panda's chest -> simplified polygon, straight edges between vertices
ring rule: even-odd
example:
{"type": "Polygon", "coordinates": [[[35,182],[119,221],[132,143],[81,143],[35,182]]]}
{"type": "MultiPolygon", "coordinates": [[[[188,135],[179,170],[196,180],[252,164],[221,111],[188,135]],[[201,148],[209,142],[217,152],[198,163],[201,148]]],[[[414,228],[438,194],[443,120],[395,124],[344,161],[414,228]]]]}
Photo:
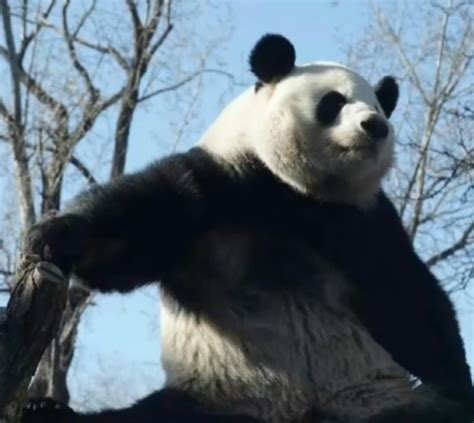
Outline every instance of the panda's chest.
{"type": "Polygon", "coordinates": [[[260,230],[217,230],[209,232],[197,241],[173,277],[179,279],[179,285],[185,288],[180,291],[178,301],[186,309],[213,321],[223,329],[240,335],[249,328],[265,328],[276,335],[300,337],[310,342],[315,341],[315,334],[311,333],[311,327],[336,327],[337,320],[357,321],[349,306],[351,298],[358,293],[356,287],[342,273],[318,255],[310,243],[301,238],[275,228],[260,230]],[[295,330],[287,324],[293,324],[302,330],[295,330]],[[333,325],[328,319],[334,320],[333,325]]]}
{"type": "Polygon", "coordinates": [[[283,226],[273,225],[262,228],[247,227],[214,228],[199,237],[190,247],[180,261],[178,268],[168,276],[176,281],[174,285],[182,287],[178,294],[178,302],[192,311],[203,312],[207,315],[214,313],[222,313],[222,308],[215,305],[225,303],[237,312],[248,317],[254,313],[265,313],[271,309],[271,302],[280,297],[287,298],[302,298],[306,301],[315,301],[338,310],[345,308],[350,296],[355,292],[355,287],[338,271],[320,256],[313,247],[310,239],[283,226]]]}

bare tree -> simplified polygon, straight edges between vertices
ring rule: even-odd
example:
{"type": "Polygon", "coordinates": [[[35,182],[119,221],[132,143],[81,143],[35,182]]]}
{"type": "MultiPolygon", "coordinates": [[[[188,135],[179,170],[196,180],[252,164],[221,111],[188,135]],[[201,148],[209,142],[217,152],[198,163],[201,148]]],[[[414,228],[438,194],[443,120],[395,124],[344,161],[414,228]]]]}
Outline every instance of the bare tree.
{"type": "Polygon", "coordinates": [[[372,70],[374,81],[379,75],[390,74],[397,76],[401,83],[401,103],[392,119],[398,132],[397,163],[386,187],[397,205],[412,240],[416,243],[428,266],[434,269],[451,290],[463,288],[474,276],[474,123],[473,114],[474,82],[474,1],[448,0],[444,2],[398,2],[394,4],[372,3],[373,24],[366,32],[367,36],[349,52],[351,60],[356,67],[372,70]]]}
{"type": "MultiPolygon", "coordinates": [[[[13,165],[18,195],[19,228],[9,240],[0,243],[0,277],[4,278],[7,287],[12,284],[12,276],[17,263],[18,240],[21,234],[41,216],[60,209],[64,193],[76,187],[65,182],[65,175],[73,169],[91,185],[104,176],[103,172],[95,172],[81,157],[77,146],[96,140],[95,129],[100,122],[113,122],[113,147],[109,176],[114,179],[124,172],[133,118],[139,106],[165,93],[176,93],[199,80],[206,73],[226,74],[221,71],[206,68],[206,62],[218,39],[204,40],[192,32],[195,20],[199,16],[198,5],[174,0],[128,0],[106,3],[90,0],[84,2],[27,0],[16,1],[0,0],[0,11],[3,27],[3,40],[0,44],[1,67],[8,75],[8,91],[0,93],[0,143],[8,148],[6,155],[13,165]]],[[[81,286],[72,283],[69,290],[69,299],[56,337],[43,356],[30,391],[37,396],[50,396],[67,404],[69,400],[66,378],[73,356],[78,324],[83,313],[92,300],[91,293],[81,286]]]]}

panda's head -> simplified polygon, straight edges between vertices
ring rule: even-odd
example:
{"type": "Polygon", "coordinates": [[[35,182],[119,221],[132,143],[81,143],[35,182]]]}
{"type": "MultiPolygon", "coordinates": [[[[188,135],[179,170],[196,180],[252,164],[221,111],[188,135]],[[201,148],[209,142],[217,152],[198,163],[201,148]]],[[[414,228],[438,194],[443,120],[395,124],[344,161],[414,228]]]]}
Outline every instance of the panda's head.
{"type": "Polygon", "coordinates": [[[285,38],[279,35],[269,34],[259,40],[250,54],[250,67],[259,80],[256,86],[246,92],[225,110],[222,117],[216,122],[222,143],[233,144],[216,150],[233,152],[236,157],[242,152],[255,154],[273,173],[299,191],[325,200],[364,206],[370,204],[380,187],[381,180],[391,166],[393,154],[393,130],[388,120],[395,107],[398,97],[398,85],[392,77],[386,77],[373,86],[354,71],[340,64],[321,62],[295,67],[295,51],[293,45],[285,38]],[[222,136],[223,132],[233,133],[232,139],[222,136]]]}

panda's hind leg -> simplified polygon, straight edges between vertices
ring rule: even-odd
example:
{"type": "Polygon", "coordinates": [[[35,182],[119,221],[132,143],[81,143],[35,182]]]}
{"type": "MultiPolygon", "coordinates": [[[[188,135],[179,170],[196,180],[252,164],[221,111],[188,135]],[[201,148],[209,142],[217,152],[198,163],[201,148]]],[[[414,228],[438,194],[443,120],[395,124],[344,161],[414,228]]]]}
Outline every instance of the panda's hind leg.
{"type": "Polygon", "coordinates": [[[30,400],[24,410],[23,414],[22,423],[264,423],[250,417],[237,415],[220,415],[202,409],[197,402],[183,392],[171,389],[163,389],[163,390],[155,392],[128,408],[116,410],[107,410],[95,413],[77,413],[68,406],[48,398],[30,400]]]}
{"type": "Polygon", "coordinates": [[[367,423],[473,423],[473,418],[466,413],[461,411],[452,412],[440,411],[435,409],[431,410],[422,410],[424,411],[405,409],[403,410],[394,410],[385,414],[371,418],[367,423]]]}
{"type": "Polygon", "coordinates": [[[437,398],[437,400],[429,403],[424,402],[420,404],[415,403],[386,411],[369,419],[367,423],[474,423],[474,414],[472,410],[456,402],[441,398],[437,398]]]}

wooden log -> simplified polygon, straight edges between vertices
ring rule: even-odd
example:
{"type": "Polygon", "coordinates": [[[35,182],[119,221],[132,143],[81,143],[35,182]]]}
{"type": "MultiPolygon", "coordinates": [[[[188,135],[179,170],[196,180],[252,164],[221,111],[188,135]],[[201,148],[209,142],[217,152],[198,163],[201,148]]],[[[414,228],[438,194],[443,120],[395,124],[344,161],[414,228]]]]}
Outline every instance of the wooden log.
{"type": "Polygon", "coordinates": [[[57,332],[63,311],[66,306],[68,281],[59,268],[50,263],[42,261],[36,256],[24,256],[21,260],[17,270],[16,281],[7,306],[0,314],[0,423],[16,423],[20,421],[22,409],[27,397],[28,386],[40,360],[45,350],[57,332]]]}

